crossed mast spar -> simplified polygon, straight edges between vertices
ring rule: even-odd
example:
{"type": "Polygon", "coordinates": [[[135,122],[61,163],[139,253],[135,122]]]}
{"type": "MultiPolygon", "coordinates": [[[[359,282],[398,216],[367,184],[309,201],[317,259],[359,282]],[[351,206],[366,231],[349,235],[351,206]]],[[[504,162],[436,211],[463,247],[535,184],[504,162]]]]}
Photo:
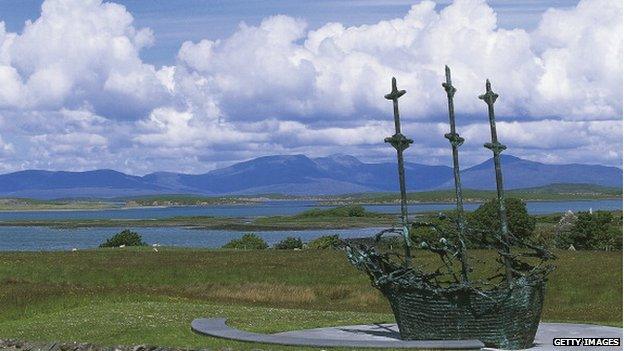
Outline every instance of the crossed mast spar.
{"type": "Polygon", "coordinates": [[[405,266],[409,267],[411,260],[411,253],[410,249],[411,243],[409,237],[408,220],[407,205],[403,151],[409,147],[413,140],[407,138],[401,133],[401,129],[398,103],[398,99],[407,92],[404,90],[398,90],[397,87],[396,78],[392,77],[392,89],[390,93],[385,95],[385,99],[392,100],[394,109],[395,134],[391,137],[385,138],[385,142],[389,143],[396,149],[397,153],[398,169],[400,190],[401,202],[401,220],[403,228],[402,234],[405,242],[405,266]]]}
{"type": "Polygon", "coordinates": [[[451,72],[449,67],[445,65],[445,73],[446,81],[442,85],[447,94],[450,129],[450,132],[444,135],[449,141],[452,147],[453,171],[456,196],[457,220],[459,248],[458,252],[461,265],[461,279],[463,284],[468,284],[468,276],[469,270],[468,260],[466,254],[465,238],[466,230],[466,224],[464,214],[462,190],[460,177],[460,173],[458,151],[459,146],[463,144],[464,140],[456,131],[456,126],[454,108],[454,95],[457,89],[452,85],[451,76],[451,72]]]}
{"type": "Polygon", "coordinates": [[[500,220],[501,230],[501,241],[503,261],[505,266],[505,272],[508,285],[511,285],[513,280],[512,271],[512,262],[510,258],[510,234],[507,221],[506,207],[504,201],[504,194],[502,172],[501,168],[500,155],[507,147],[500,143],[497,136],[494,106],[498,95],[491,90],[491,84],[488,78],[486,81],[486,93],[478,97],[488,105],[488,113],[491,135],[491,142],[484,144],[484,147],[490,149],[493,153],[493,159],[495,167],[496,184],[497,188],[498,211],[500,220]]]}

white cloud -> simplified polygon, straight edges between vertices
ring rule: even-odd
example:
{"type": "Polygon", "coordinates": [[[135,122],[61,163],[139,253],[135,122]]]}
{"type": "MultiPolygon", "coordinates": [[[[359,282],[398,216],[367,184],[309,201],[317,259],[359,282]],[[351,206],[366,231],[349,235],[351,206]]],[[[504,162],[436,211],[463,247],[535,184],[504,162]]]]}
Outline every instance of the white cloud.
{"type": "Polygon", "coordinates": [[[156,76],[155,68],[141,61],[139,51],[153,42],[153,35],[149,29],[135,29],[132,25],[133,17],[122,6],[112,3],[103,3],[99,0],[51,0],[43,3],[40,17],[33,22],[27,22],[21,34],[5,33],[4,24],[0,25],[0,107],[26,110],[89,107],[99,114],[114,119],[140,118],[166,97],[166,91],[156,76]]]}
{"type": "Polygon", "coordinates": [[[490,155],[481,147],[488,137],[484,103],[476,97],[484,91],[484,79],[489,78],[500,97],[496,104],[501,141],[509,145],[511,154],[542,161],[622,164],[622,3],[616,0],[583,0],[573,9],[546,11],[536,31],[499,29],[496,14],[483,0],[457,0],[437,12],[432,1],[417,2],[404,17],[367,25],[347,27],[337,22],[309,30],[304,20],[280,15],[266,18],[257,26],[242,24],[229,38],[185,42],[180,48],[175,66],[155,67],[142,61],[141,50],[158,42],[149,28],[135,28],[132,15],[121,5],[99,0],[45,0],[40,18],[26,24],[19,33],[9,33],[0,21],[0,169],[33,168],[75,169],[114,168],[138,173],[159,170],[202,172],[216,165],[267,154],[300,153],[316,156],[337,152],[349,153],[371,160],[390,159],[394,152],[382,142],[392,131],[391,103],[382,97],[390,90],[390,77],[397,76],[399,87],[409,92],[400,100],[405,132],[416,141],[406,156],[413,162],[449,163],[448,146],[442,135],[447,132],[446,97],[441,86],[444,64],[451,66],[457,92],[455,101],[460,133],[468,140],[462,151],[462,164],[478,163],[490,155]]]}
{"type": "Polygon", "coordinates": [[[458,110],[464,113],[482,113],[485,105],[475,97],[484,91],[484,78],[490,78],[501,97],[496,107],[500,115],[533,117],[556,116],[565,119],[619,118],[621,112],[622,39],[620,35],[622,6],[618,1],[581,1],[574,10],[549,10],[535,33],[497,28],[494,11],[483,0],[459,0],[437,13],[433,2],[427,1],[414,5],[405,17],[370,25],[346,28],[334,22],[306,33],[300,21],[282,16],[268,18],[257,27],[242,26],[234,35],[220,41],[185,42],[179,53],[180,64],[185,68],[179,75],[196,74],[202,77],[199,99],[218,95],[220,108],[233,120],[276,118],[319,119],[368,119],[387,111],[387,104],[380,98],[389,88],[389,76],[396,75],[408,94],[401,102],[406,119],[428,119],[445,111],[445,97],[439,85],[443,77],[443,66],[448,63],[453,69],[455,84],[459,90],[456,99],[458,110]]]}
{"type": "Polygon", "coordinates": [[[572,118],[622,118],[622,1],[594,0],[596,1],[581,1],[576,8],[568,10],[559,10],[551,9],[544,13],[542,21],[533,36],[533,45],[540,55],[543,71],[536,84],[537,95],[535,103],[532,107],[534,114],[568,115],[572,118]]]}

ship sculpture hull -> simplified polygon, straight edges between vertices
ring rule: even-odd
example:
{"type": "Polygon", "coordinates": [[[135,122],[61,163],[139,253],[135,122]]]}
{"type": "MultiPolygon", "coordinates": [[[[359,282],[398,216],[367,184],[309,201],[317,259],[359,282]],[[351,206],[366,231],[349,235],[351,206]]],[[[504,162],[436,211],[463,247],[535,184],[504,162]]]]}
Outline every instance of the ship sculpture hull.
{"type": "Polygon", "coordinates": [[[529,284],[522,282],[510,288],[501,288],[484,292],[464,289],[435,292],[424,288],[404,287],[394,284],[378,287],[389,301],[397,322],[402,340],[446,340],[479,339],[487,346],[505,349],[522,349],[532,347],[539,322],[544,298],[545,281],[529,284]]]}
{"type": "Polygon", "coordinates": [[[487,346],[503,349],[524,349],[532,346],[538,328],[545,294],[546,276],[554,268],[550,266],[535,270],[527,275],[514,277],[509,285],[505,280],[495,284],[474,281],[465,283],[457,282],[446,284],[439,284],[435,274],[427,274],[414,268],[399,264],[391,259],[388,254],[382,254],[373,247],[362,242],[349,240],[342,243],[350,263],[369,277],[372,285],[383,293],[389,302],[397,322],[401,338],[405,340],[455,340],[478,339],[487,346]]]}

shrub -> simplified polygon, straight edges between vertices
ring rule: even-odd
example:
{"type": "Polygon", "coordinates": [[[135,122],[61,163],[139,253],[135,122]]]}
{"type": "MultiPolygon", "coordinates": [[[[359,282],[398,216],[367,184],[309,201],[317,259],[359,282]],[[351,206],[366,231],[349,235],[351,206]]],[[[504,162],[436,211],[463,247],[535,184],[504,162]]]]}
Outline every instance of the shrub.
{"type": "Polygon", "coordinates": [[[146,246],[147,244],[142,241],[142,237],[136,232],[126,229],[116,234],[100,245],[100,247],[118,247],[122,245],[129,246],[146,246]]]}
{"type": "MultiPolygon", "coordinates": [[[[398,252],[403,253],[405,243],[403,237],[399,236],[386,236],[381,238],[381,239],[376,245],[379,250],[384,253],[389,252],[394,252],[394,253],[398,252]]],[[[415,245],[415,248],[418,248],[418,245],[415,245]]],[[[414,249],[414,245],[412,248],[414,249]]]]}
{"type": "Polygon", "coordinates": [[[297,237],[288,237],[275,244],[274,248],[276,249],[291,250],[296,249],[300,249],[303,247],[303,243],[301,239],[297,237]]]}
{"type": "Polygon", "coordinates": [[[621,226],[614,216],[610,212],[602,211],[597,211],[593,213],[587,212],[579,212],[573,222],[567,225],[565,229],[558,232],[555,241],[557,247],[566,249],[571,245],[578,250],[588,249],[611,250],[621,250],[622,246],[622,235],[621,226]]]}
{"type": "Polygon", "coordinates": [[[533,235],[534,241],[539,244],[548,248],[552,247],[556,239],[557,235],[557,228],[553,226],[546,224],[537,225],[533,235]]]}
{"type": "Polygon", "coordinates": [[[598,233],[594,240],[593,248],[597,250],[614,251],[622,251],[622,227],[620,226],[609,225],[607,229],[598,233]]]}
{"type": "Polygon", "coordinates": [[[457,214],[455,210],[451,210],[443,213],[439,213],[437,216],[429,215],[418,220],[433,224],[440,230],[439,232],[428,226],[415,227],[413,226],[409,228],[411,241],[414,243],[414,247],[418,249],[422,242],[438,242],[443,235],[446,240],[455,241],[458,235],[457,224],[457,214]]]}
{"type": "Polygon", "coordinates": [[[327,209],[320,209],[316,208],[300,213],[294,217],[303,218],[330,217],[375,217],[381,214],[367,211],[363,206],[359,205],[348,205],[327,209]]]}
{"type": "MultiPolygon", "coordinates": [[[[501,230],[497,199],[493,199],[484,203],[475,211],[467,215],[468,224],[470,228],[480,233],[477,237],[487,237],[491,238],[499,235],[501,230]]],[[[515,198],[507,198],[505,201],[508,227],[510,232],[515,236],[522,239],[531,237],[535,229],[536,219],[528,214],[525,203],[519,199],[515,198]]],[[[478,246],[479,242],[473,242],[474,245],[478,246]]]]}
{"type": "Polygon", "coordinates": [[[337,235],[324,235],[326,236],[321,236],[313,240],[308,243],[308,248],[311,249],[327,249],[334,248],[338,246],[340,242],[339,236],[337,235]]]}
{"type": "Polygon", "coordinates": [[[572,243],[571,236],[572,238],[572,231],[578,218],[572,211],[567,211],[564,215],[560,217],[558,221],[554,227],[554,233],[553,242],[556,247],[563,248],[567,249],[572,243]]]}
{"type": "Polygon", "coordinates": [[[248,233],[243,235],[240,239],[235,239],[224,245],[223,248],[230,249],[257,250],[269,248],[267,244],[262,238],[257,235],[253,233],[248,233]]]}

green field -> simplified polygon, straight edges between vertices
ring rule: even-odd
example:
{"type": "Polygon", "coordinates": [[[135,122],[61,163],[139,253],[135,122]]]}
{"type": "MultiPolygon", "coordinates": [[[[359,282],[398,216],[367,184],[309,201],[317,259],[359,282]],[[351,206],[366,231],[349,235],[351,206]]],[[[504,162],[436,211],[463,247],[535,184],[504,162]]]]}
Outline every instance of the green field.
{"type": "MultiPolygon", "coordinates": [[[[273,332],[303,328],[361,323],[390,322],[394,319],[384,298],[373,289],[365,276],[351,267],[342,252],[330,250],[279,251],[275,250],[247,251],[200,250],[161,248],[156,252],[150,248],[138,249],[123,248],[73,252],[36,253],[32,252],[0,253],[0,338],[14,338],[37,341],[79,341],[106,345],[123,344],[146,344],[192,348],[229,346],[237,350],[265,349],[280,350],[302,349],[233,342],[194,335],[188,327],[193,318],[224,316],[230,318],[232,326],[252,331],[273,332]]],[[[548,285],[543,317],[544,321],[571,321],[621,326],[622,306],[622,257],[620,252],[558,251],[557,270],[552,274],[548,285]]],[[[475,256],[492,256],[490,251],[472,251],[475,256]]]]}

